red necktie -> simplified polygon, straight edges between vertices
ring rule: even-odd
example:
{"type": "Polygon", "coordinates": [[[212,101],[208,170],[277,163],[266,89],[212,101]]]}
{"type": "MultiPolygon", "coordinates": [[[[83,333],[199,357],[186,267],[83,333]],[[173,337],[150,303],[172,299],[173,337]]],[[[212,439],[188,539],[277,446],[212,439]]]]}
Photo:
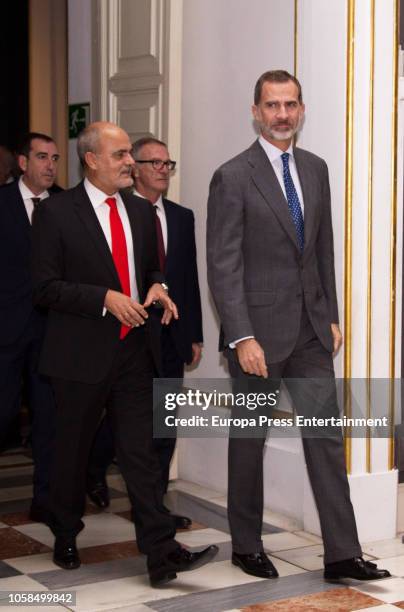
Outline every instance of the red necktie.
{"type": "MultiPolygon", "coordinates": [[[[112,255],[118,275],[123,293],[128,296],[131,296],[130,287],[129,270],[126,240],[123,225],[117,209],[116,198],[112,197],[105,200],[105,202],[110,206],[110,222],[112,250],[112,255]]],[[[120,332],[120,339],[122,339],[128,334],[131,328],[122,324],[120,332]]]]}
{"type": "Polygon", "coordinates": [[[164,242],[163,238],[161,222],[158,213],[158,208],[155,204],[154,207],[156,222],[157,246],[159,263],[161,272],[164,272],[165,266],[166,254],[165,256],[164,242]]]}

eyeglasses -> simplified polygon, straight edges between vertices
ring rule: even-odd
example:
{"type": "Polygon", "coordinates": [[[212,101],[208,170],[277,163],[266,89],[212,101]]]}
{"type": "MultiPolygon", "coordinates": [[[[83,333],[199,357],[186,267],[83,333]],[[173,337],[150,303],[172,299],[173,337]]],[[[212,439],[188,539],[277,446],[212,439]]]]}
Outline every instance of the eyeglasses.
{"type": "Polygon", "coordinates": [[[135,159],[136,163],[143,164],[148,163],[152,164],[153,169],[160,171],[165,167],[170,171],[174,170],[176,165],[176,161],[169,160],[165,161],[158,159],[152,159],[150,160],[136,160],[135,159]]]}

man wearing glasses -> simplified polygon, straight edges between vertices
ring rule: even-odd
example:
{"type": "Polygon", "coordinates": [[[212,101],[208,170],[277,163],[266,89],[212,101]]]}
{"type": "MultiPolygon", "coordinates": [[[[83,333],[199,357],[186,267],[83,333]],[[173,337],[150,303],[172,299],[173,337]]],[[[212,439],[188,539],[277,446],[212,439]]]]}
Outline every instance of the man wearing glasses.
{"type": "MultiPolygon", "coordinates": [[[[148,200],[154,208],[155,213],[158,253],[160,268],[166,279],[170,295],[177,306],[180,314],[180,318],[161,330],[162,373],[165,378],[183,379],[185,363],[195,367],[201,358],[202,328],[202,319],[197,267],[193,211],[164,198],[169,186],[170,175],[174,171],[176,163],[170,159],[167,144],[152,137],[138,139],[133,145],[132,155],[135,161],[133,173],[134,183],[134,195],[148,200]]],[[[101,425],[94,445],[90,462],[88,477],[88,492],[91,499],[100,507],[107,507],[110,501],[105,477],[106,471],[114,456],[114,450],[107,423],[101,425]]],[[[154,445],[158,453],[162,474],[162,482],[164,494],[167,490],[170,464],[174,451],[176,438],[154,438],[154,445]]],[[[177,528],[187,528],[192,524],[188,517],[173,515],[177,528]]]]}

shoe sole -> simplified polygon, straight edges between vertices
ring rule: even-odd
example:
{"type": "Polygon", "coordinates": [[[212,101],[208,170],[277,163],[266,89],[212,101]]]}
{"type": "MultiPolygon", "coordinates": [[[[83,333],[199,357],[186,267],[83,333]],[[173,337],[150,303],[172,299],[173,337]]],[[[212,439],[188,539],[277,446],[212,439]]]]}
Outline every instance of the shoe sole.
{"type": "Polygon", "coordinates": [[[380,580],[388,578],[388,576],[372,577],[355,577],[340,575],[330,575],[324,574],[324,579],[330,582],[337,582],[344,579],[362,581],[371,581],[380,580]]]}
{"type": "Polygon", "coordinates": [[[243,571],[248,574],[253,576],[262,578],[271,579],[278,578],[280,574],[274,575],[276,574],[270,575],[266,574],[262,574],[246,569],[241,563],[237,561],[232,559],[232,564],[237,567],[238,567],[243,571]]]}
{"type": "Polygon", "coordinates": [[[54,559],[53,558],[53,563],[59,567],[66,570],[71,570],[78,569],[81,565],[81,561],[80,561],[76,564],[68,566],[64,565],[66,564],[61,563],[54,559]]]}

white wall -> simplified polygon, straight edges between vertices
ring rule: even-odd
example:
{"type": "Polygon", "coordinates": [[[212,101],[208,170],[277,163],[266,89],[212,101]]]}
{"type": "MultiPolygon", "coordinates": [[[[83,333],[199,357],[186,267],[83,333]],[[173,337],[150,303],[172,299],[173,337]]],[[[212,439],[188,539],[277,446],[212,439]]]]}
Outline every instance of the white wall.
{"type": "Polygon", "coordinates": [[[205,246],[206,207],[209,183],[214,170],[222,163],[249,146],[255,137],[250,110],[253,99],[253,89],[258,76],[266,70],[283,68],[293,72],[293,0],[256,0],[252,3],[244,0],[185,0],[183,18],[182,125],[181,156],[179,172],[181,176],[181,202],[195,211],[199,274],[202,297],[205,347],[202,361],[198,368],[192,372],[191,377],[219,377],[225,370],[219,365],[218,340],[218,326],[208,292],[206,276],[205,246]]]}

